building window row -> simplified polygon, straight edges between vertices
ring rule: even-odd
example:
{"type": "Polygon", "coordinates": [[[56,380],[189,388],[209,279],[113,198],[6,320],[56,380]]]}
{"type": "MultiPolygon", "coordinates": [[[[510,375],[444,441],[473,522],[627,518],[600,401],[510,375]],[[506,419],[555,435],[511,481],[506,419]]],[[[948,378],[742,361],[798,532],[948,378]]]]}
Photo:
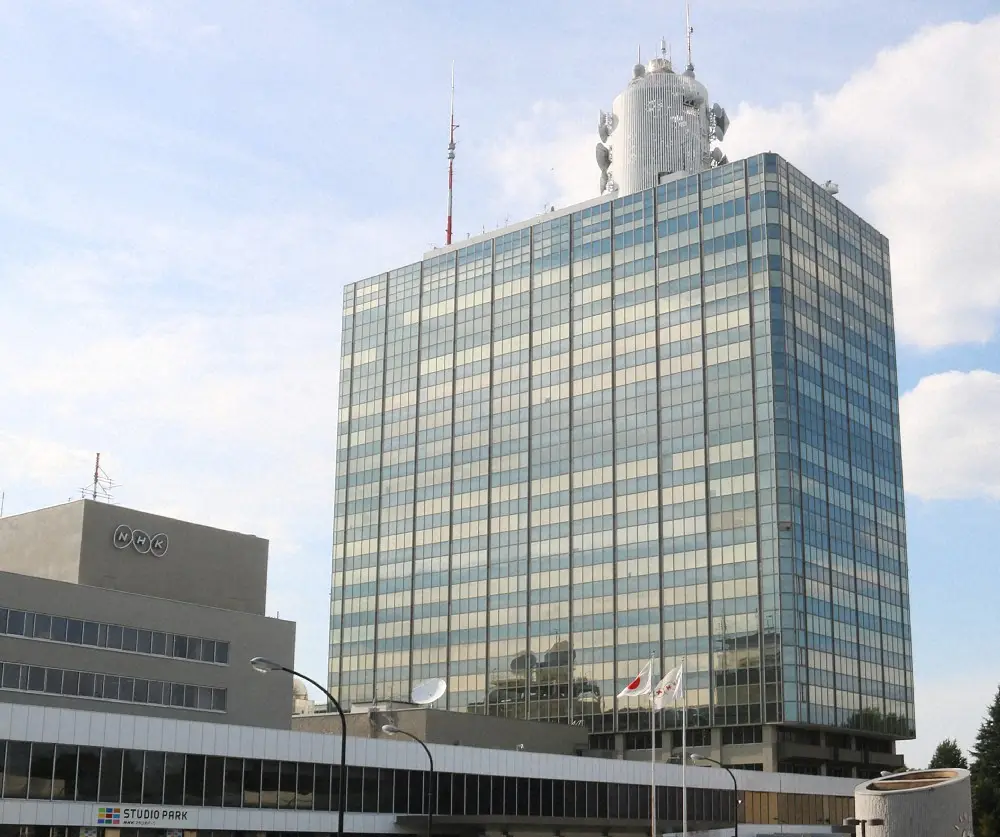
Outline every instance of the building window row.
{"type": "Polygon", "coordinates": [[[0,635],[13,636],[188,660],[228,665],[231,645],[226,641],[142,629],[111,623],[104,623],[0,607],[0,635]]]}
{"type": "MultiPolygon", "coordinates": [[[[339,807],[339,766],[321,764],[0,740],[0,798],[177,806],[314,811],[336,811],[339,807]]],[[[438,772],[433,777],[436,815],[554,817],[646,820],[650,817],[648,785],[438,772]]],[[[348,766],[346,811],[397,814],[425,814],[427,772],[417,770],[348,766]]],[[[851,798],[769,793],[741,793],[741,821],[815,824],[851,814],[851,798]],[[761,811],[765,819],[747,819],[747,813],[761,811]]],[[[735,796],[727,790],[688,788],[689,820],[704,823],[731,823],[735,796]]],[[[658,787],[656,800],[658,816],[663,820],[681,819],[681,788],[658,787]]]]}
{"type": "Polygon", "coordinates": [[[40,693],[78,698],[162,706],[203,711],[225,712],[227,708],[227,690],[223,688],[176,683],[99,673],[77,671],[0,661],[0,690],[40,693]]]}

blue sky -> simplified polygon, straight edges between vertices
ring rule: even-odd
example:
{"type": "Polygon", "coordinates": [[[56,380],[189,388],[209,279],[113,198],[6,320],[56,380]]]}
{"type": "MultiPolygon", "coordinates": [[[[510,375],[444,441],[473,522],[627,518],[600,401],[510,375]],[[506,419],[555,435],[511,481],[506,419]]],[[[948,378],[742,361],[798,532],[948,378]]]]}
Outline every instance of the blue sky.
{"type": "MultiPolygon", "coordinates": [[[[340,298],[344,283],[414,260],[443,238],[449,68],[456,61],[459,134],[455,226],[457,239],[595,194],[595,118],[627,81],[638,43],[648,57],[665,34],[678,61],[684,48],[682,3],[512,2],[134,2],[126,0],[9,0],[0,6],[0,95],[6,116],[0,144],[0,484],[9,514],[77,497],[97,450],[118,483],[117,502],[254,533],[272,539],[269,611],[299,620],[297,665],[321,678],[325,667],[340,298]]],[[[1000,109],[995,108],[1000,72],[993,55],[1000,33],[996,2],[731,0],[693,6],[698,75],[734,118],[725,146],[730,158],[769,149],[781,152],[813,178],[840,182],[842,199],[887,232],[892,242],[904,432],[919,738],[903,749],[918,766],[945,734],[967,748],[1000,678],[994,567],[1000,505],[1000,360],[996,329],[1000,311],[1000,109]]]]}

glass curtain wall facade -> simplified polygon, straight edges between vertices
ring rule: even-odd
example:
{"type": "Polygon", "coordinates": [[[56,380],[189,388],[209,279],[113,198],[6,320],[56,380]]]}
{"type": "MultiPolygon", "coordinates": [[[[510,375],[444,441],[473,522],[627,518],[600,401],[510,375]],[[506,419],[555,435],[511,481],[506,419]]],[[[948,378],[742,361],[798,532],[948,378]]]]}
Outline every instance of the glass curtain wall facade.
{"type": "MultiPolygon", "coordinates": [[[[614,694],[652,657],[656,673],[686,660],[689,727],[698,728],[767,723],[820,724],[910,738],[914,715],[897,387],[887,239],[776,155],[760,155],[613,200],[588,204],[347,286],[343,326],[329,676],[332,690],[351,703],[404,698],[423,677],[446,677],[448,709],[628,730],[648,728],[648,701],[617,701],[614,694]]],[[[679,714],[665,710],[660,727],[679,726],[679,714]]]]}

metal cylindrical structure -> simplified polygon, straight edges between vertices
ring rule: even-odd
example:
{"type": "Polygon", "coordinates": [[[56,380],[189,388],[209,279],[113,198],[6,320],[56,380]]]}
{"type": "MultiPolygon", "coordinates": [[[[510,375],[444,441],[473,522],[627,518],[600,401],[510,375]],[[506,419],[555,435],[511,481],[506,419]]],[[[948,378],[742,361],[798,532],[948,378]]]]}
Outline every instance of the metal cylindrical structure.
{"type": "Polygon", "coordinates": [[[711,164],[710,121],[707,89],[696,79],[670,72],[664,67],[652,66],[644,75],[635,77],[626,89],[615,98],[611,112],[618,121],[608,140],[611,151],[611,174],[622,195],[631,194],[656,185],[661,174],[685,171],[698,172],[711,164]]]}
{"type": "Polygon", "coordinates": [[[865,823],[866,837],[972,837],[971,798],[970,773],[963,769],[940,769],[936,770],[917,770],[887,776],[860,784],[855,791],[855,819],[859,821],[856,834],[861,834],[861,823],[865,823]]]}

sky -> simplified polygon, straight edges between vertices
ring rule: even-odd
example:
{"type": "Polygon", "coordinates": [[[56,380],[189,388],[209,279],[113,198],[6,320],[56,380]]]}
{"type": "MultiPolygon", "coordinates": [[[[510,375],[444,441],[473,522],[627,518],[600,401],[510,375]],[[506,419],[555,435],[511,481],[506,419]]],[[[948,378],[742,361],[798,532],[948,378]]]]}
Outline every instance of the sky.
{"type": "MultiPolygon", "coordinates": [[[[298,621],[296,667],[322,680],[326,669],[341,296],[344,284],[418,259],[444,237],[449,75],[455,61],[458,134],[455,240],[597,195],[596,119],[628,81],[638,46],[648,58],[665,35],[678,60],[684,48],[682,3],[584,0],[448,2],[263,0],[5,0],[0,6],[0,103],[0,486],[7,515],[79,498],[99,450],[119,504],[258,535],[271,541],[268,613],[298,621]]],[[[841,199],[890,236],[902,411],[918,738],[901,746],[910,766],[924,766],[938,741],[952,736],[967,750],[1000,680],[995,569],[1000,522],[1000,270],[1000,61],[1000,8],[995,0],[810,0],[693,0],[694,58],[699,77],[733,118],[724,146],[730,160],[769,149],[782,154],[810,177],[839,183],[841,199]]]]}

